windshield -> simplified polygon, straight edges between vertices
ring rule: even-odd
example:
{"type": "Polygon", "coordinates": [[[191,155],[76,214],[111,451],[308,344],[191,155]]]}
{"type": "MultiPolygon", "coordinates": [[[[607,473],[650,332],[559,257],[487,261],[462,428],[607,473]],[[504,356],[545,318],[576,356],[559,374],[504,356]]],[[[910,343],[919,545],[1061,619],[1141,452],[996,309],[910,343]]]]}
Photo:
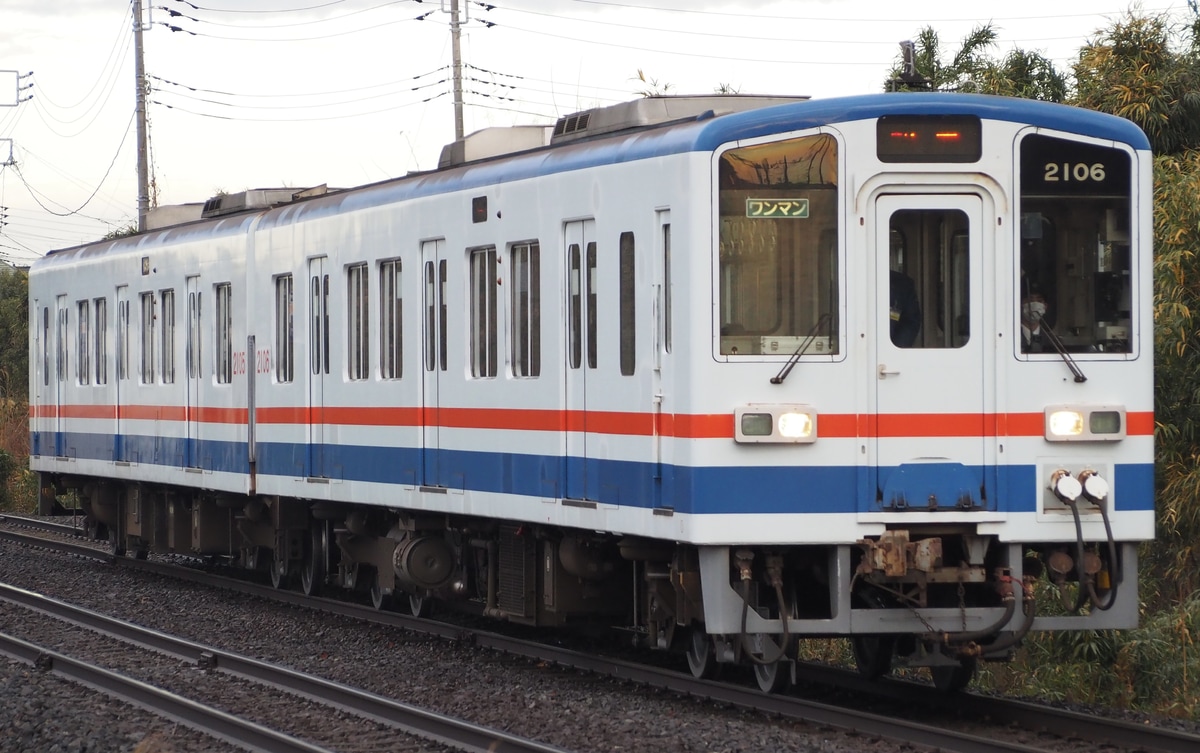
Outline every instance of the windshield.
{"type": "Polygon", "coordinates": [[[830,355],[837,352],[837,311],[838,175],[837,142],[831,135],[819,134],[731,150],[721,155],[719,166],[719,300],[720,353],[724,355],[793,355],[825,314],[831,315],[807,345],[806,354],[830,355]]]}
{"type": "Polygon", "coordinates": [[[1016,289],[1022,353],[1057,352],[1048,340],[1057,334],[1066,353],[1132,353],[1131,323],[1131,157],[1120,149],[1032,134],[1021,141],[1020,268],[1016,289]]]}

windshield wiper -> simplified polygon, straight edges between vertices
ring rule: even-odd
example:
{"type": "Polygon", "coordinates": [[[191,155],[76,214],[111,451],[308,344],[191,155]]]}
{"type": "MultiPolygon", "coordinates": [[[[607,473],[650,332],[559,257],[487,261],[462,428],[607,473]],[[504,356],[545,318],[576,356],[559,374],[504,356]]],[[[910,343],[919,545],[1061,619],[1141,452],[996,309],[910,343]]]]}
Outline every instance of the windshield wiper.
{"type": "Polygon", "coordinates": [[[1065,346],[1057,334],[1044,320],[1040,324],[1041,330],[1045,332],[1048,337],[1047,338],[1066,364],[1074,376],[1074,381],[1077,383],[1087,382],[1087,378],[1074,360],[1069,354],[1065,346]]]}
{"type": "Polygon", "coordinates": [[[781,384],[787,377],[797,362],[814,340],[821,327],[830,321],[832,317],[831,313],[824,313],[817,321],[807,334],[793,354],[791,355],[778,374],[770,379],[770,383],[775,384],[781,384]]]}

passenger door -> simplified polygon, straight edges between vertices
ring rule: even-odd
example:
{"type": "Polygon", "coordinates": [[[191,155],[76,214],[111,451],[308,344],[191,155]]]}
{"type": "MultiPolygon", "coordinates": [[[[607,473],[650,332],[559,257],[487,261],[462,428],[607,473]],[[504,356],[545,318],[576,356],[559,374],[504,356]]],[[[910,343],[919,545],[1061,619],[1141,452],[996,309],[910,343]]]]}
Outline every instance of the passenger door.
{"type": "Polygon", "coordinates": [[[447,300],[447,261],[445,257],[445,239],[439,239],[422,242],[423,378],[419,413],[422,428],[421,467],[421,486],[445,487],[440,460],[440,382],[447,369],[447,300]]]}
{"type": "Polygon", "coordinates": [[[186,281],[187,311],[187,325],[186,386],[185,391],[187,432],[184,465],[189,468],[200,468],[200,419],[199,412],[201,388],[201,344],[203,337],[201,314],[201,295],[198,276],[189,276],[186,281]]]}
{"type": "Polygon", "coordinates": [[[987,333],[994,331],[994,288],[984,285],[988,262],[995,258],[992,213],[984,196],[970,194],[939,195],[882,195],[877,198],[874,211],[875,331],[875,490],[859,509],[864,512],[953,509],[984,509],[995,506],[996,492],[992,471],[994,438],[987,437],[989,395],[994,395],[994,350],[987,333]],[[913,306],[903,293],[906,288],[916,295],[919,318],[916,335],[904,334],[913,306]]]}
{"type": "Polygon", "coordinates": [[[598,468],[588,456],[588,381],[595,380],[598,352],[596,310],[597,274],[597,252],[594,219],[567,223],[564,229],[566,310],[567,316],[565,382],[564,498],[585,500],[596,499],[598,490],[598,468]]]}
{"type": "Polygon", "coordinates": [[[52,386],[54,407],[54,455],[62,458],[65,454],[65,444],[63,414],[69,368],[69,304],[65,295],[59,295],[56,300],[55,324],[56,330],[55,342],[56,350],[56,363],[52,386]]]}
{"type": "Polygon", "coordinates": [[[129,390],[128,380],[131,366],[130,355],[130,307],[128,286],[121,285],[116,290],[116,322],[115,331],[116,353],[116,366],[114,395],[115,407],[115,420],[113,457],[116,462],[128,462],[126,442],[124,432],[124,422],[129,390]]]}
{"type": "Polygon", "coordinates": [[[309,319],[310,341],[308,445],[308,478],[328,478],[325,444],[325,386],[330,373],[330,280],[325,256],[309,259],[309,319]]]}

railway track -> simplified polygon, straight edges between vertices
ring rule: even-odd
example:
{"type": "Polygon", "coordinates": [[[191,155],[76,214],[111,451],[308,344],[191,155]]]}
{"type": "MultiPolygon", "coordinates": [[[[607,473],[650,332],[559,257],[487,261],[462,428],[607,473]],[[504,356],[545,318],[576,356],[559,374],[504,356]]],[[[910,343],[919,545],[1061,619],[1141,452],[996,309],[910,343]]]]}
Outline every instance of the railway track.
{"type": "MultiPolygon", "coordinates": [[[[304,713],[308,733],[279,731],[247,719],[263,714],[264,693],[228,692],[218,686],[207,694],[246,701],[225,711],[131,677],[130,673],[146,674],[146,652],[154,652],[203,674],[206,681],[221,675],[255,682],[271,693],[299,696],[329,710],[334,717],[342,711],[418,738],[473,753],[565,753],[562,749],[402,703],[311,675],[156,631],[22,589],[0,584],[0,601],[34,611],[43,617],[23,619],[25,629],[48,633],[46,618],[70,627],[63,649],[53,650],[0,633],[0,653],[124,699],[248,749],[286,753],[310,753],[380,749],[381,733],[371,724],[361,729],[344,721],[325,722],[320,713],[304,713]],[[304,739],[315,728],[336,728],[329,741],[318,745],[304,739]],[[75,628],[85,628],[101,638],[82,642],[75,628]],[[101,664],[118,665],[124,673],[103,668],[101,664]]],[[[199,680],[198,672],[188,671],[189,680],[199,680]]]]}
{"type": "MultiPolygon", "coordinates": [[[[967,694],[946,697],[921,684],[893,681],[868,683],[853,673],[830,668],[805,665],[799,671],[806,683],[840,688],[859,698],[892,699],[911,711],[917,706],[943,721],[928,724],[790,696],[775,696],[735,685],[696,680],[686,674],[607,657],[587,654],[498,634],[376,610],[348,602],[314,598],[161,562],[116,558],[94,546],[63,541],[49,546],[63,552],[77,546],[76,554],[189,581],[434,636],[523,657],[536,662],[546,662],[728,705],[767,712],[782,718],[833,727],[898,742],[949,751],[1027,751],[1056,749],[1044,739],[1081,740],[1098,746],[1169,753],[1200,750],[1200,737],[1189,733],[1079,714],[1032,704],[967,694]],[[987,726],[1028,730],[1037,743],[996,739],[986,732],[987,726]],[[954,719],[978,719],[986,730],[980,734],[965,734],[943,728],[954,719]]],[[[0,530],[0,536],[42,546],[40,535],[0,530]]]]}

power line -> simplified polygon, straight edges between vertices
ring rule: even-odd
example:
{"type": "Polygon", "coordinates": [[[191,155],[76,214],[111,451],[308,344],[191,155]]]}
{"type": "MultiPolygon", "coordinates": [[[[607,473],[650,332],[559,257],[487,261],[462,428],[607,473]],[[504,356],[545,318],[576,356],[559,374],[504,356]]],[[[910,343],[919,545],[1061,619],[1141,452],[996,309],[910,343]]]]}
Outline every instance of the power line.
{"type": "MultiPolygon", "coordinates": [[[[266,28],[277,29],[328,23],[403,3],[418,2],[422,0],[391,0],[369,8],[358,9],[342,15],[328,17],[293,23],[260,25],[256,24],[230,24],[196,18],[162,6],[154,6],[155,9],[164,11],[172,18],[184,18],[197,23],[205,23],[228,28],[266,28]]],[[[317,9],[339,3],[329,3],[325,5],[301,9],[280,9],[274,10],[266,9],[250,10],[246,9],[221,11],[213,8],[200,8],[184,0],[174,0],[197,10],[212,12],[250,13],[259,14],[274,14],[317,9]]]]}
{"type": "MultiPolygon", "coordinates": [[[[583,5],[606,6],[630,10],[642,10],[676,14],[693,14],[705,16],[718,16],[736,18],[748,18],[775,21],[786,21],[790,20],[810,22],[830,21],[835,22],[862,22],[866,20],[882,23],[912,23],[915,19],[910,16],[899,18],[879,18],[812,16],[795,16],[771,14],[732,13],[728,12],[619,3],[606,0],[566,0],[583,5]]],[[[992,22],[1007,21],[1048,21],[1056,19],[1084,18],[1107,13],[1118,13],[1123,11],[1094,11],[1071,14],[1054,14],[1034,16],[992,17],[992,22]]],[[[962,18],[947,18],[927,19],[919,22],[925,25],[935,25],[940,23],[981,22],[977,16],[962,18]]],[[[1147,9],[1146,13],[1167,13],[1173,8],[1147,9]]]]}
{"type": "Polygon", "coordinates": [[[54,202],[45,194],[33,188],[22,173],[19,162],[14,163],[13,168],[22,183],[28,191],[31,197],[42,209],[51,214],[60,217],[64,217],[79,214],[95,197],[111,173],[112,169],[115,164],[128,135],[130,127],[133,123],[133,115],[131,115],[130,120],[125,129],[120,143],[104,175],[91,194],[78,208],[64,212],[57,211],[47,206],[40,197],[45,197],[47,201],[63,206],[58,202],[54,202]]]}

